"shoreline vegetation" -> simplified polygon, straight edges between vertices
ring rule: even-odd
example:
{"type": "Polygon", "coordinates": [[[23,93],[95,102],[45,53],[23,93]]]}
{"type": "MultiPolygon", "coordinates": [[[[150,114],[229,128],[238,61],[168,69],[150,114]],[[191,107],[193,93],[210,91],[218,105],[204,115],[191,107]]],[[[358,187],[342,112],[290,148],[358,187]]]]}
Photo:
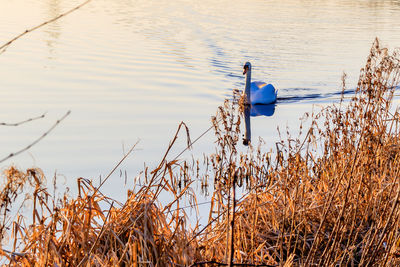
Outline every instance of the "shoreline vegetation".
{"type": "Polygon", "coordinates": [[[252,153],[239,153],[237,149],[241,134],[242,106],[226,102],[212,119],[216,137],[216,152],[205,157],[204,166],[180,160],[166,161],[169,150],[175,144],[176,136],[156,169],[144,172],[141,186],[127,192],[128,198],[125,203],[118,203],[105,195],[88,180],[81,178],[77,180],[78,190],[77,198],[66,195],[61,199],[55,199],[46,186],[45,179],[40,169],[19,170],[11,166],[4,173],[2,179],[0,213],[0,237],[4,244],[7,235],[12,251],[0,249],[0,255],[12,266],[398,266],[400,261],[400,115],[398,107],[393,107],[393,98],[400,79],[400,50],[395,50],[392,55],[375,40],[365,66],[361,71],[356,91],[351,100],[344,100],[326,107],[320,111],[305,115],[308,127],[300,126],[301,135],[297,138],[290,135],[276,143],[276,153],[262,152],[264,144],[252,148],[252,153]],[[207,226],[190,226],[190,221],[183,207],[184,199],[189,199],[196,206],[196,194],[192,187],[196,181],[208,188],[211,200],[207,226]],[[25,221],[20,213],[11,219],[9,212],[17,196],[31,187],[32,215],[25,221]],[[171,202],[161,204],[158,198],[161,194],[172,195],[171,202]],[[240,196],[236,192],[239,187],[246,188],[240,196]]]}

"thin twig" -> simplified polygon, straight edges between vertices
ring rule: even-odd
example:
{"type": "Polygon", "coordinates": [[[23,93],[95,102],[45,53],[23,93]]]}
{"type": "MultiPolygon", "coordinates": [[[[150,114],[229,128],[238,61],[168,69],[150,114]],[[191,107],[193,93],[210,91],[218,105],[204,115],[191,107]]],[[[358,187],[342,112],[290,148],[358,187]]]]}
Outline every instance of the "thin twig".
{"type": "Polygon", "coordinates": [[[93,197],[96,194],[103,185],[115,171],[120,165],[131,153],[139,142],[141,140],[138,140],[124,156],[115,166],[106,177],[101,183],[95,190],[93,194],[93,197]]]}
{"type": "Polygon", "coordinates": [[[32,121],[40,119],[45,117],[46,113],[44,113],[41,115],[36,117],[30,118],[26,120],[15,123],[3,123],[5,122],[0,123],[0,126],[18,126],[32,121]]]}
{"type": "Polygon", "coordinates": [[[0,46],[0,54],[4,53],[9,46],[14,42],[22,37],[26,34],[36,30],[42,27],[59,19],[71,13],[85,5],[91,1],[92,0],[88,0],[73,8],[68,11],[57,16],[34,27],[30,29],[28,29],[15,37],[4,44],[0,46]]]}
{"type": "Polygon", "coordinates": [[[0,164],[1,163],[9,159],[10,158],[20,154],[26,151],[36,144],[49,134],[53,129],[71,113],[71,111],[68,111],[67,113],[58,120],[56,121],[54,125],[37,139],[27,146],[13,153],[11,153],[7,156],[0,160],[0,164]]]}

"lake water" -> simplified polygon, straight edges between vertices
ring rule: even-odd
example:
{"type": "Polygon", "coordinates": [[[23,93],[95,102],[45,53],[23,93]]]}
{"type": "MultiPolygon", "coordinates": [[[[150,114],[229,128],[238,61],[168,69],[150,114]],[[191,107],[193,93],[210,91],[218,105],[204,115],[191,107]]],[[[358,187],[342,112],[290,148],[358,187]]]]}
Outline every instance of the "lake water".
{"type": "MultiPolygon", "coordinates": [[[[102,190],[120,199],[124,178],[120,178],[120,170],[127,171],[129,180],[140,173],[145,162],[154,167],[161,158],[180,121],[187,122],[193,140],[210,126],[210,118],[226,98],[231,98],[233,88],[243,89],[242,65],[246,60],[253,64],[253,79],[273,83],[279,90],[279,97],[273,116],[252,117],[253,140],[260,136],[273,148],[277,138],[276,127],[296,127],[302,114],[337,100],[343,71],[348,74],[348,87],[353,88],[375,37],[379,37],[382,44],[392,49],[400,46],[400,1],[255,1],[208,1],[92,0],[88,5],[61,19],[25,36],[14,43],[0,56],[0,122],[16,122],[48,112],[45,118],[16,127],[0,127],[0,157],[4,157],[30,143],[42,134],[69,109],[72,114],[48,136],[30,150],[3,163],[2,169],[12,164],[24,168],[35,166],[42,168],[50,181],[56,170],[63,182],[73,190],[77,176],[96,180],[109,172],[129,148],[140,139],[138,147],[110,179],[102,190]]],[[[53,0],[0,0],[0,45],[27,29],[52,18],[81,3],[77,1],[53,0]]],[[[195,145],[193,152],[184,154],[182,159],[214,151],[214,137],[211,131],[195,145]]],[[[184,134],[170,156],[175,156],[185,145],[184,134]]]]}

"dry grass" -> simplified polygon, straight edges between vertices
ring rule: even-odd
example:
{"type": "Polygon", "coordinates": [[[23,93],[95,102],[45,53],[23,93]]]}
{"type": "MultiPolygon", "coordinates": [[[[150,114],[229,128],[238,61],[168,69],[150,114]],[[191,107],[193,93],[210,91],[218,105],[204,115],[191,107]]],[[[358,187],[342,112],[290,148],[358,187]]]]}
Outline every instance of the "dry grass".
{"type": "MultiPolygon", "coordinates": [[[[392,105],[395,88],[400,78],[400,56],[397,51],[391,56],[376,41],[360,77],[354,98],[328,107],[317,113],[307,114],[309,125],[302,139],[289,136],[278,142],[276,153],[264,153],[262,145],[243,155],[236,150],[240,139],[240,114],[237,107],[229,104],[220,108],[213,122],[217,140],[217,152],[205,158],[204,175],[198,169],[198,164],[166,159],[169,149],[157,168],[151,172],[146,171],[142,180],[147,182],[136,193],[128,192],[128,200],[119,207],[85,179],[78,180],[79,197],[73,198],[65,197],[57,202],[52,199],[41,181],[43,176],[35,169],[24,173],[12,168],[4,175],[9,180],[2,192],[3,203],[0,208],[4,219],[16,193],[29,178],[35,178],[34,186],[32,223],[24,227],[19,219],[13,222],[12,235],[15,241],[14,252],[0,251],[12,265],[43,266],[209,266],[227,265],[234,266],[312,266],[395,266],[400,264],[400,179],[400,122],[398,109],[392,105]],[[196,199],[190,185],[199,178],[203,185],[213,184],[208,226],[189,228],[189,220],[181,206],[184,198],[189,197],[195,205],[196,199]],[[172,201],[162,206],[157,200],[160,194],[166,192],[172,194],[172,201]],[[236,190],[240,186],[246,187],[246,192],[238,197],[236,190]]],[[[5,219],[0,228],[4,233],[5,219]]]]}

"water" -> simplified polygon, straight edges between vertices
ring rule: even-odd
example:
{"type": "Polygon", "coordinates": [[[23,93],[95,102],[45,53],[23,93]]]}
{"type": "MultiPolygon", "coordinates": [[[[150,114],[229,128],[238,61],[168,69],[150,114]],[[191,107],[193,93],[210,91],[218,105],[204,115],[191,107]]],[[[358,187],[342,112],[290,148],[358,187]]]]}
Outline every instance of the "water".
{"type": "MultiPolygon", "coordinates": [[[[296,127],[302,114],[336,101],[343,71],[348,74],[348,88],[353,88],[375,37],[379,37],[384,45],[392,48],[400,46],[400,36],[394,29],[400,28],[400,1],[216,1],[202,1],[94,0],[83,8],[16,41],[0,57],[0,122],[15,122],[47,112],[46,118],[16,127],[0,127],[1,158],[27,145],[43,133],[69,109],[72,114],[46,138],[27,152],[13,158],[2,164],[3,168],[12,164],[24,168],[35,166],[42,168],[50,181],[56,171],[59,175],[59,179],[74,190],[76,177],[85,177],[97,182],[111,170],[131,145],[140,140],[136,149],[111,178],[102,190],[117,198],[121,198],[121,188],[124,184],[124,177],[120,177],[120,170],[128,172],[129,181],[142,170],[144,162],[154,167],[161,158],[180,121],[186,122],[194,139],[210,126],[210,118],[227,97],[231,97],[233,88],[243,88],[242,64],[249,60],[253,66],[252,79],[272,82],[279,91],[279,99],[271,116],[252,117],[251,123],[253,140],[260,136],[273,147],[277,138],[276,127],[296,127]]],[[[4,43],[16,35],[81,3],[77,1],[53,0],[34,1],[30,0],[0,1],[0,44],[4,43]]],[[[214,151],[214,136],[209,133],[197,143],[192,153],[199,155],[214,151]]],[[[183,133],[170,157],[174,156],[186,145],[183,133]]],[[[181,157],[190,158],[190,152],[181,157]]]]}

